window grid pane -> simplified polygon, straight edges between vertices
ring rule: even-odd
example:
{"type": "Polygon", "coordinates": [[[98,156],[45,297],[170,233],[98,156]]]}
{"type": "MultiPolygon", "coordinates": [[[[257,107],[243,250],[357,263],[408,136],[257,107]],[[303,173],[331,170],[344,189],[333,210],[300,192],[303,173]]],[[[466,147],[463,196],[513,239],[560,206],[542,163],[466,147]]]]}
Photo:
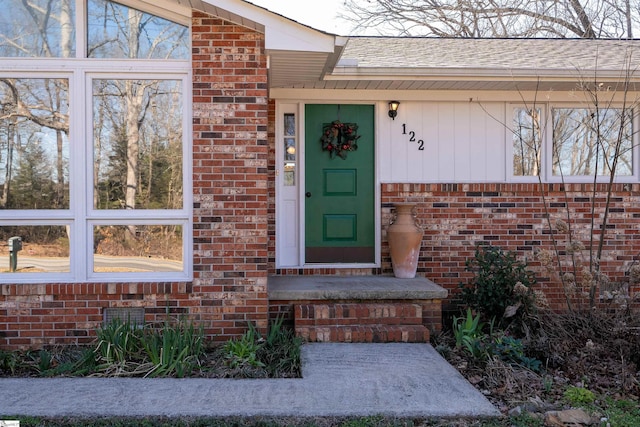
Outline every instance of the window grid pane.
{"type": "Polygon", "coordinates": [[[0,16],[0,57],[47,57],[70,58],[75,57],[75,0],[31,0],[27,2],[20,0],[3,0],[0,16]]]}
{"type": "Polygon", "coordinates": [[[93,269],[95,273],[136,272],[180,272],[184,271],[183,254],[183,228],[179,225],[132,225],[110,225],[94,226],[93,231],[93,269]]]}
{"type": "Polygon", "coordinates": [[[633,159],[632,152],[633,145],[632,110],[611,108],[594,111],[586,108],[557,108],[552,110],[553,128],[553,176],[606,176],[610,175],[615,164],[615,176],[633,176],[633,159]]]}
{"type": "Polygon", "coordinates": [[[69,104],[68,93],[69,81],[65,79],[0,79],[0,161],[0,209],[20,209],[31,210],[54,209],[69,209],[69,104]]]}
{"type": "Polygon", "coordinates": [[[94,169],[94,209],[183,209],[183,164],[182,125],[183,109],[181,80],[93,80],[94,169]]]}
{"type": "Polygon", "coordinates": [[[513,144],[513,176],[539,176],[541,164],[542,140],[542,135],[540,121],[541,113],[540,109],[515,108],[514,111],[512,140],[513,144]]]}
{"type": "Polygon", "coordinates": [[[284,132],[285,136],[284,141],[284,186],[296,186],[296,153],[297,149],[296,138],[296,122],[295,114],[289,113],[284,115],[284,132]]]}
{"type": "Polygon", "coordinates": [[[107,0],[88,0],[88,58],[168,59],[189,59],[189,32],[187,27],[153,15],[107,0]]]}
{"type": "Polygon", "coordinates": [[[6,273],[61,273],[70,271],[70,228],[63,225],[43,226],[19,225],[0,227],[0,279],[6,273]],[[17,245],[15,239],[20,240],[17,245]]]}

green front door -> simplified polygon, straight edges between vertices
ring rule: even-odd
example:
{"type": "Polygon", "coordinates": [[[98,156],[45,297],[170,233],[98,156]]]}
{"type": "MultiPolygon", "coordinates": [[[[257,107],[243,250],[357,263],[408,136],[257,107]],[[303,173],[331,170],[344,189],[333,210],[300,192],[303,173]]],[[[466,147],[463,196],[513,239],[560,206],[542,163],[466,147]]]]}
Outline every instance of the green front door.
{"type": "Polygon", "coordinates": [[[374,109],[372,105],[307,105],[305,112],[305,249],[305,263],[373,263],[375,259],[374,152],[374,109]],[[336,120],[344,126],[331,126],[336,120]],[[359,137],[354,141],[354,134],[359,137]]]}

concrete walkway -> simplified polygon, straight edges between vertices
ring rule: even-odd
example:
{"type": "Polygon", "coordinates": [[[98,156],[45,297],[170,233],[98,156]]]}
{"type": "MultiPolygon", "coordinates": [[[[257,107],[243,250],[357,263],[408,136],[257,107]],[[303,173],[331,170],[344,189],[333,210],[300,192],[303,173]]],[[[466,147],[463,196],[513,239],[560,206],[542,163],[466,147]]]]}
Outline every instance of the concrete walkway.
{"type": "Polygon", "coordinates": [[[103,378],[18,379],[8,378],[0,379],[0,417],[27,415],[38,416],[206,416],[214,417],[231,416],[355,416],[378,415],[401,417],[485,417],[500,416],[499,411],[471,385],[428,344],[305,344],[302,349],[303,379],[264,379],[246,380],[224,379],[125,379],[103,378]]]}

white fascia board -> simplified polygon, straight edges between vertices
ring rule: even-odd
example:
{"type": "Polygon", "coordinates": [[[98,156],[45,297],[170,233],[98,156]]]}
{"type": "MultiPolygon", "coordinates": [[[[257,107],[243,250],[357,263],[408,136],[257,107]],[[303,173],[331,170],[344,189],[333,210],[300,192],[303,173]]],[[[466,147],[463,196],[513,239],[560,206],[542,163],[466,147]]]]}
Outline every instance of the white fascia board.
{"type": "Polygon", "coordinates": [[[588,70],[532,69],[464,68],[397,68],[353,67],[336,67],[331,74],[325,76],[325,80],[360,80],[364,79],[387,80],[400,80],[404,79],[421,80],[441,79],[454,80],[502,80],[506,78],[513,78],[533,80],[540,78],[547,81],[557,79],[564,81],[568,79],[575,80],[585,79],[592,80],[637,80],[640,75],[627,75],[619,70],[588,70]]]}
{"type": "MultiPolygon", "coordinates": [[[[396,91],[382,90],[330,89],[307,89],[273,88],[269,91],[271,98],[283,102],[332,103],[349,103],[356,99],[361,102],[387,102],[391,99],[407,102],[509,102],[513,103],[532,102],[542,103],[547,102],[581,102],[573,91],[540,91],[495,90],[489,91],[447,90],[404,90],[396,91]]],[[[640,92],[632,91],[626,94],[621,92],[611,92],[602,98],[602,102],[608,102],[629,103],[640,97],[640,92]]]]}
{"type": "Polygon", "coordinates": [[[188,6],[179,3],[175,1],[167,0],[116,0],[121,4],[150,13],[183,25],[189,26],[191,22],[192,9],[188,6]]]}
{"type": "Polygon", "coordinates": [[[262,25],[265,29],[265,49],[270,50],[282,50],[333,53],[335,48],[336,36],[309,27],[263,8],[241,0],[202,0],[204,2],[262,25]]]}

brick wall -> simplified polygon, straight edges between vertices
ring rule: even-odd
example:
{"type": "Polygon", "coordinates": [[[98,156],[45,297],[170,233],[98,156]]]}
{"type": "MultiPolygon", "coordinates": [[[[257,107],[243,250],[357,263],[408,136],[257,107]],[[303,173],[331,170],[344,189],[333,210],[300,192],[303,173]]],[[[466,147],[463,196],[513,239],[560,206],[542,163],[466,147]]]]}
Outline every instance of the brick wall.
{"type": "MultiPolygon", "coordinates": [[[[516,253],[519,259],[525,261],[538,273],[539,289],[544,291],[551,306],[559,309],[565,307],[565,298],[558,277],[542,265],[536,254],[542,249],[553,250],[552,237],[546,216],[550,217],[560,250],[565,251],[568,234],[555,230],[557,218],[567,222],[567,211],[570,216],[573,236],[587,245],[591,219],[592,203],[595,199],[596,225],[600,223],[604,211],[606,185],[597,185],[595,198],[592,184],[551,184],[543,186],[546,203],[543,203],[539,184],[382,184],[382,222],[383,226],[382,273],[392,273],[385,231],[395,202],[415,202],[417,218],[425,230],[417,273],[454,292],[448,301],[450,307],[460,282],[467,283],[472,274],[465,272],[465,261],[473,257],[477,244],[497,246],[516,253]]],[[[640,184],[615,184],[605,239],[601,268],[613,282],[628,282],[628,267],[640,258],[640,184]]],[[[630,294],[640,291],[637,285],[631,285],[630,294]]]]}
{"type": "Polygon", "coordinates": [[[86,344],[93,339],[94,331],[102,322],[104,309],[110,307],[141,307],[145,309],[145,322],[163,322],[167,317],[176,318],[188,314],[191,307],[205,302],[191,299],[192,285],[187,283],[82,283],[76,284],[0,284],[0,348],[38,348],[44,345],[61,344],[86,344]]]}
{"type": "Polygon", "coordinates": [[[194,91],[193,115],[194,137],[193,144],[194,166],[193,174],[194,196],[194,269],[193,298],[209,301],[210,305],[203,304],[191,310],[195,317],[210,327],[213,334],[227,336],[241,333],[246,327],[247,321],[255,322],[260,329],[265,329],[267,324],[267,218],[268,174],[267,170],[268,144],[267,140],[268,104],[267,74],[264,35],[231,23],[194,11],[193,28],[193,55],[194,91]]]}
{"type": "Polygon", "coordinates": [[[173,318],[185,316],[203,324],[207,333],[215,338],[224,339],[243,332],[249,320],[264,330],[267,324],[268,306],[266,286],[267,274],[267,159],[268,155],[267,132],[268,109],[267,74],[263,35],[253,31],[198,12],[193,13],[193,163],[194,283],[150,283],[0,284],[0,348],[35,348],[51,344],[81,344],[92,340],[95,328],[102,323],[104,309],[111,307],[144,307],[146,322],[162,322],[169,316],[173,318]]]}

